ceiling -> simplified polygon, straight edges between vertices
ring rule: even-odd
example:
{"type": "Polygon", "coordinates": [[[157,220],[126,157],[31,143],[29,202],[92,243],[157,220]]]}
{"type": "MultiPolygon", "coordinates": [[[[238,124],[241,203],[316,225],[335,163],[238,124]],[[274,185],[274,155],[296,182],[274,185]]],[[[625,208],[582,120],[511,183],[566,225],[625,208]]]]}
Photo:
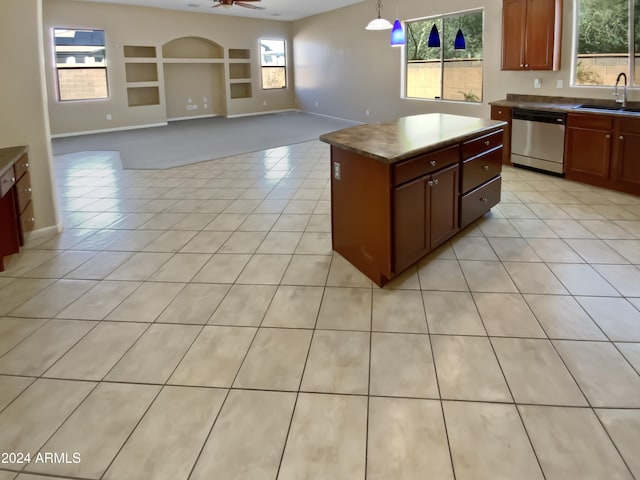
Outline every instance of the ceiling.
{"type": "Polygon", "coordinates": [[[219,15],[241,16],[251,18],[290,21],[296,20],[361,2],[366,0],[263,0],[255,3],[266,10],[257,10],[235,6],[228,8],[221,7],[213,9],[214,1],[210,0],[82,0],[103,3],[107,3],[161,8],[219,15]]]}

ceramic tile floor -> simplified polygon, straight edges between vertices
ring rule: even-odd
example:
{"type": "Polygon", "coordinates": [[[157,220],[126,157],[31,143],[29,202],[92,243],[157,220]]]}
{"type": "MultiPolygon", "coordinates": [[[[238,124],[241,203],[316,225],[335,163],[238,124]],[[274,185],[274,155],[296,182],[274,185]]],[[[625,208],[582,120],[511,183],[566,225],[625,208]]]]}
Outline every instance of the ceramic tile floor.
{"type": "Polygon", "coordinates": [[[0,479],[229,480],[497,479],[640,479],[640,198],[513,168],[504,168],[502,204],[382,290],[331,250],[328,147],[317,141],[168,170],[123,171],[109,153],[85,152],[56,158],[56,176],[65,229],[62,235],[31,241],[0,276],[0,453],[0,479]],[[38,452],[67,454],[56,461],[36,461],[38,452]],[[32,454],[31,464],[15,463],[10,453],[32,454]]]}

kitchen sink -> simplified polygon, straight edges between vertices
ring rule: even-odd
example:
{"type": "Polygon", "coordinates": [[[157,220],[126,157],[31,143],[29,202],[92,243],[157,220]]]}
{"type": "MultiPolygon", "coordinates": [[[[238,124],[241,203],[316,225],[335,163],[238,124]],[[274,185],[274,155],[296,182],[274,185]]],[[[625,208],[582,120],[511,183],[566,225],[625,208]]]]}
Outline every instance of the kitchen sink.
{"type": "Polygon", "coordinates": [[[582,104],[574,107],[574,109],[597,110],[607,112],[633,114],[640,114],[640,108],[631,107],[613,106],[608,106],[589,104],[582,104]]]}

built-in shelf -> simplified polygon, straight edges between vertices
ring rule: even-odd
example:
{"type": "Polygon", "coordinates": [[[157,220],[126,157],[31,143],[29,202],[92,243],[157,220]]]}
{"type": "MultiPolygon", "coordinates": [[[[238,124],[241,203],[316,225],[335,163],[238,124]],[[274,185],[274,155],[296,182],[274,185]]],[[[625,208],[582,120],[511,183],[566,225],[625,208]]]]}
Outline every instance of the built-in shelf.
{"type": "Polygon", "coordinates": [[[162,57],[166,59],[224,59],[224,50],[220,45],[202,38],[196,37],[183,37],[170,41],[162,46],[162,57]]]}
{"type": "Polygon", "coordinates": [[[127,62],[125,65],[126,82],[151,82],[158,81],[158,71],[156,63],[133,63],[127,62]]]}
{"type": "Polygon", "coordinates": [[[237,79],[251,79],[251,65],[248,63],[229,63],[229,74],[230,80],[237,79]]]}
{"type": "Polygon", "coordinates": [[[129,58],[156,58],[156,47],[152,46],[140,46],[124,45],[124,57],[129,58]]]}
{"type": "Polygon", "coordinates": [[[245,82],[241,83],[230,83],[229,88],[230,86],[230,99],[248,98],[252,98],[252,87],[250,82],[245,82]]]}
{"type": "Polygon", "coordinates": [[[127,87],[128,102],[128,106],[132,107],[154,105],[160,105],[159,86],[136,86],[136,87],[127,87]]]}
{"type": "Polygon", "coordinates": [[[174,63],[175,64],[183,63],[194,64],[198,63],[207,64],[224,64],[224,58],[163,58],[162,61],[163,63],[168,64],[174,63]]]}
{"type": "Polygon", "coordinates": [[[229,55],[228,55],[230,60],[239,59],[243,59],[245,60],[250,59],[250,50],[248,49],[228,49],[229,55]]]}

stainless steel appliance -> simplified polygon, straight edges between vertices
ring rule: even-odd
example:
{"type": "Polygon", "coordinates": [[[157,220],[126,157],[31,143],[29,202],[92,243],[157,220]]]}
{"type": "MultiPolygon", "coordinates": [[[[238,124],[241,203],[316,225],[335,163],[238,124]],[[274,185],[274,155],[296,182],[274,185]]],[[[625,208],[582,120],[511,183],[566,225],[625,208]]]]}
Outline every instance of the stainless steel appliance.
{"type": "Polygon", "coordinates": [[[512,121],[512,164],[524,166],[561,175],[563,174],[564,139],[565,135],[566,114],[555,112],[521,109],[516,108],[513,112],[512,121]]]}

